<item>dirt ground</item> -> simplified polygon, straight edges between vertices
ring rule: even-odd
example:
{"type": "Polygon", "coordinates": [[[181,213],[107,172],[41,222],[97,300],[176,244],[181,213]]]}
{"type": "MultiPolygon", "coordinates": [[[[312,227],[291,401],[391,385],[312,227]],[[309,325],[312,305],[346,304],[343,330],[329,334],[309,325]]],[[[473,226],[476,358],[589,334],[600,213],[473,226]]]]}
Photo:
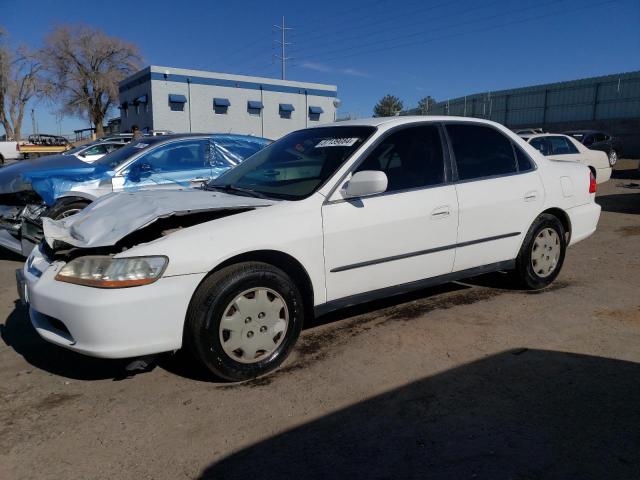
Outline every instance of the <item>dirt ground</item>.
{"type": "Polygon", "coordinates": [[[179,357],[165,356],[153,371],[126,377],[122,362],[89,359],[42,342],[28,322],[26,310],[18,304],[13,274],[21,261],[3,252],[0,260],[0,479],[345,478],[488,478],[495,479],[582,478],[640,478],[640,194],[637,161],[622,160],[611,181],[599,188],[598,202],[604,207],[597,234],[568,250],[563,272],[553,286],[540,293],[515,291],[501,275],[486,276],[369,304],[317,320],[305,330],[294,354],[279,371],[267,377],[237,385],[213,382],[179,357]]]}

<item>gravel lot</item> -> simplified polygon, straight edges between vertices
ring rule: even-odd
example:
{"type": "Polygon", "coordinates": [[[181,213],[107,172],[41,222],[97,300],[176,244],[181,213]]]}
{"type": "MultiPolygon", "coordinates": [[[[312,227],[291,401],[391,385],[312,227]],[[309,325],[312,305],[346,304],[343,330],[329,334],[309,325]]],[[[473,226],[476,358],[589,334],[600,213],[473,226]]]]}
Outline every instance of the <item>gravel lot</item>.
{"type": "Polygon", "coordinates": [[[306,329],[293,356],[273,375],[240,385],[213,382],[178,356],[165,356],[153,371],[126,377],[122,363],[86,358],[47,344],[36,335],[17,299],[13,271],[20,266],[19,258],[0,252],[0,479],[345,478],[621,478],[640,478],[640,189],[627,188],[640,180],[637,161],[621,160],[612,180],[599,187],[598,202],[604,207],[597,234],[569,250],[560,278],[547,290],[534,294],[511,289],[501,275],[485,276],[359,307],[320,319],[306,329]]]}

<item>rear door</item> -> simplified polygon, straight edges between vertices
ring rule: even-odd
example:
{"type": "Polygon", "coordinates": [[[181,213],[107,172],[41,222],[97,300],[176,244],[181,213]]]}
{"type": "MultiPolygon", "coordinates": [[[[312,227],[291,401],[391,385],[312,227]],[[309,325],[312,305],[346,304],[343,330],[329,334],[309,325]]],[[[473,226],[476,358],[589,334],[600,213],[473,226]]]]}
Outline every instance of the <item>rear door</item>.
{"type": "Polygon", "coordinates": [[[382,194],[345,200],[336,191],[322,207],[325,257],[327,300],[331,300],[407,283],[452,272],[458,220],[456,191],[448,177],[440,129],[434,124],[399,129],[388,134],[353,171],[377,170],[385,172],[389,181],[387,191],[382,194]]]}
{"type": "Polygon", "coordinates": [[[602,151],[608,153],[610,150],[610,145],[609,136],[601,132],[593,133],[592,139],[593,137],[593,142],[589,147],[590,149],[602,151]]]}
{"type": "Polygon", "coordinates": [[[454,122],[446,124],[446,129],[453,153],[457,179],[456,187],[459,209],[459,221],[454,271],[460,271],[513,259],[516,257],[523,238],[533,221],[540,211],[544,201],[544,189],[533,160],[505,134],[492,126],[468,122],[454,122]]]}

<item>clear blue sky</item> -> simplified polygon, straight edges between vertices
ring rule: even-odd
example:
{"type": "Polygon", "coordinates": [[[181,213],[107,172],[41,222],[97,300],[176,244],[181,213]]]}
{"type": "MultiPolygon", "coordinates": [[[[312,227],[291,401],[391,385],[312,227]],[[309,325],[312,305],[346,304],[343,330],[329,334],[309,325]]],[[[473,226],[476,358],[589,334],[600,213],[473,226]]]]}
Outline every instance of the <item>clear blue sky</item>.
{"type": "MultiPolygon", "coordinates": [[[[399,96],[407,107],[414,106],[421,97],[432,94],[438,101],[473,93],[640,69],[640,2],[636,0],[525,0],[521,1],[493,0],[356,0],[351,2],[328,0],[318,2],[237,0],[233,2],[156,0],[143,2],[114,0],[96,4],[88,1],[0,0],[0,25],[9,32],[11,43],[39,47],[45,33],[58,24],[82,22],[139,45],[146,66],[151,64],[245,74],[279,77],[279,65],[272,63],[273,41],[277,36],[271,27],[285,15],[287,25],[293,28],[288,38],[293,44],[289,49],[288,79],[337,84],[343,104],[339,113],[352,112],[360,116],[370,116],[376,100],[388,93],[399,96]]],[[[49,105],[37,104],[36,109],[40,131],[56,133],[57,127],[49,105]]],[[[62,124],[63,134],[88,125],[86,120],[64,117],[62,124]]],[[[24,130],[30,132],[32,123],[27,115],[24,130]]]]}

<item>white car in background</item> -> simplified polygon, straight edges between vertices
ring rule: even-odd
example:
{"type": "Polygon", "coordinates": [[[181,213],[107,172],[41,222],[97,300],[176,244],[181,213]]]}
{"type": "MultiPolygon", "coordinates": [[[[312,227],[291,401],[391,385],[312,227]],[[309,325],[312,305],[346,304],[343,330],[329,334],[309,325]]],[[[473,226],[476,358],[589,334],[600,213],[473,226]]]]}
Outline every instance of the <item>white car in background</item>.
{"type": "Polygon", "coordinates": [[[571,136],[561,134],[545,133],[541,134],[519,134],[522,138],[548,158],[552,160],[563,161],[577,161],[588,166],[595,177],[598,184],[608,181],[611,177],[612,171],[607,153],[596,150],[592,150],[588,148],[571,136]]]}
{"type": "Polygon", "coordinates": [[[546,287],[558,276],[568,247],[590,236],[595,231],[601,209],[594,201],[597,183],[587,167],[579,163],[550,161],[504,126],[486,120],[436,116],[379,118],[349,121],[296,131],[276,141],[201,189],[140,191],[107,195],[77,214],[58,221],[44,218],[45,241],[30,255],[23,269],[16,272],[21,297],[29,302],[31,321],[43,339],[86,355],[108,358],[134,357],[186,348],[214,374],[233,381],[253,378],[274,369],[288,356],[306,320],[333,310],[471,276],[501,270],[511,272],[514,283],[533,290],[546,287]]]}
{"type": "Polygon", "coordinates": [[[0,141],[0,166],[4,164],[8,160],[17,160],[20,156],[18,149],[18,142],[14,141],[0,141]]]}
{"type": "Polygon", "coordinates": [[[92,163],[107,154],[120,148],[126,144],[124,141],[100,141],[89,144],[76,147],[62,153],[62,155],[74,155],[79,159],[87,163],[92,163]]]}

